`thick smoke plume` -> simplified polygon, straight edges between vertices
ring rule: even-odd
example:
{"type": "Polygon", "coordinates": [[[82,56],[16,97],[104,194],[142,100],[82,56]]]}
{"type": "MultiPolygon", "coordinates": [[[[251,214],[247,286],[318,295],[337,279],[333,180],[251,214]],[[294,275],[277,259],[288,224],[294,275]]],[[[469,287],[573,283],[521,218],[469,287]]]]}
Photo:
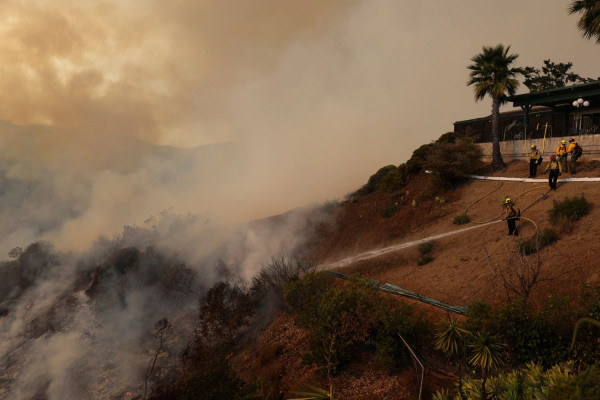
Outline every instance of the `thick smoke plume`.
{"type": "MultiPolygon", "coordinates": [[[[366,2],[338,0],[254,1],[64,0],[2,0],[0,8],[0,254],[13,258],[0,264],[0,399],[113,398],[129,388],[138,394],[154,341],[151,333],[157,320],[167,315],[184,339],[197,306],[197,293],[226,276],[247,281],[272,255],[292,253],[306,242],[306,233],[328,216],[307,208],[266,223],[239,224],[309,204],[339,198],[356,189],[380,166],[404,162],[412,150],[452,129],[452,121],[489,114],[489,104],[475,104],[466,85],[466,65],[483,44],[509,43],[525,65],[539,65],[543,59],[574,62],[574,70],[582,76],[595,76],[600,56],[593,44],[581,40],[573,19],[567,19],[562,0],[506,1],[501,9],[490,2],[388,1],[366,2]],[[172,289],[168,278],[193,271],[194,284],[185,291],[172,289]]],[[[170,343],[173,356],[185,345],[183,339],[170,343]]]]}

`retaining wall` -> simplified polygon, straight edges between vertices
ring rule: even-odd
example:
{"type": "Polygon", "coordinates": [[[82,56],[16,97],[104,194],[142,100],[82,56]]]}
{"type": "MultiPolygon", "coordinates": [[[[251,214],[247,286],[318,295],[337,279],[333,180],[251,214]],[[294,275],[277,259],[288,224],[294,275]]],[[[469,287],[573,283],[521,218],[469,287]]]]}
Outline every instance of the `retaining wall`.
{"type": "MultiPolygon", "coordinates": [[[[554,154],[561,140],[567,140],[567,145],[571,136],[563,137],[547,137],[545,141],[545,148],[543,139],[504,141],[500,141],[500,148],[504,162],[508,162],[519,159],[528,160],[532,144],[535,144],[541,152],[544,147],[544,161],[548,160],[549,155],[554,154]]],[[[583,147],[583,156],[578,160],[587,161],[594,159],[600,160],[600,135],[581,135],[572,137],[583,147]]],[[[492,153],[492,143],[477,143],[483,149],[483,161],[491,161],[492,153]]]]}

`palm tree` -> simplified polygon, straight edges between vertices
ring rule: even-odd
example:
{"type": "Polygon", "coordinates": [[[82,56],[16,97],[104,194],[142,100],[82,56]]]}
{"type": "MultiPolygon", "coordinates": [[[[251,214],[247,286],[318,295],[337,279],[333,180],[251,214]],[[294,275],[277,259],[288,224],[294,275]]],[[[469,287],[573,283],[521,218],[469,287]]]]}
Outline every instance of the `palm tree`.
{"type": "Polygon", "coordinates": [[[474,92],[476,101],[482,100],[488,94],[492,99],[492,154],[493,160],[492,165],[494,170],[498,170],[502,169],[504,165],[500,151],[499,140],[499,127],[498,122],[500,105],[506,101],[507,94],[514,95],[519,84],[515,76],[522,71],[520,68],[511,68],[511,64],[519,56],[515,54],[508,55],[510,46],[505,47],[501,43],[494,47],[488,47],[484,46],[481,53],[474,56],[471,60],[474,63],[467,67],[471,70],[469,79],[467,86],[474,85],[474,92]]]}
{"type": "Polygon", "coordinates": [[[489,370],[501,363],[500,354],[504,346],[499,336],[490,334],[486,332],[479,332],[473,336],[473,341],[469,345],[472,351],[472,354],[469,361],[472,365],[480,368],[482,374],[481,397],[482,400],[486,400],[486,391],[485,386],[489,370]]]}
{"type": "Polygon", "coordinates": [[[583,32],[583,36],[588,39],[595,37],[596,39],[596,43],[600,44],[600,0],[580,0],[576,1],[572,1],[569,7],[569,14],[582,13],[577,27],[583,32]]]}
{"type": "Polygon", "coordinates": [[[469,331],[461,327],[460,322],[451,317],[447,320],[444,320],[439,323],[436,334],[435,349],[442,351],[444,354],[457,361],[459,372],[458,392],[460,397],[463,398],[462,383],[462,362],[464,355],[465,342],[470,333],[469,331]]]}

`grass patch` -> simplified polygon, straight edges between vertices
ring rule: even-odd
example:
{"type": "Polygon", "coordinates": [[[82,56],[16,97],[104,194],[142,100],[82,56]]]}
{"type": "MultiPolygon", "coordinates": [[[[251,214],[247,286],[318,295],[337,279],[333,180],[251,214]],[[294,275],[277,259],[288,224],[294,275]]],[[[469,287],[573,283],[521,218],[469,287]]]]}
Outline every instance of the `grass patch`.
{"type": "Polygon", "coordinates": [[[469,216],[466,214],[461,214],[454,216],[452,223],[458,225],[469,223],[471,221],[469,216]]]}
{"type": "Polygon", "coordinates": [[[583,193],[580,197],[573,197],[571,198],[567,197],[561,201],[553,200],[553,208],[548,211],[549,217],[551,223],[558,226],[562,221],[567,220],[571,222],[576,221],[588,213],[591,207],[591,205],[585,198],[583,193]]]}

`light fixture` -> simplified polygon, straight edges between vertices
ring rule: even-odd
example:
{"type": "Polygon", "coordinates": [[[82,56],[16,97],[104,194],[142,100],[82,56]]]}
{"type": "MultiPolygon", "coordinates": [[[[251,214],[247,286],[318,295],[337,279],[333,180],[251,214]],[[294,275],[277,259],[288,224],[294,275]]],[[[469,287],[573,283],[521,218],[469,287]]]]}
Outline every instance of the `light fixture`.
{"type": "Polygon", "coordinates": [[[587,107],[590,105],[589,101],[582,99],[584,98],[580,98],[574,101],[573,101],[572,105],[577,108],[582,107],[587,107]]]}

